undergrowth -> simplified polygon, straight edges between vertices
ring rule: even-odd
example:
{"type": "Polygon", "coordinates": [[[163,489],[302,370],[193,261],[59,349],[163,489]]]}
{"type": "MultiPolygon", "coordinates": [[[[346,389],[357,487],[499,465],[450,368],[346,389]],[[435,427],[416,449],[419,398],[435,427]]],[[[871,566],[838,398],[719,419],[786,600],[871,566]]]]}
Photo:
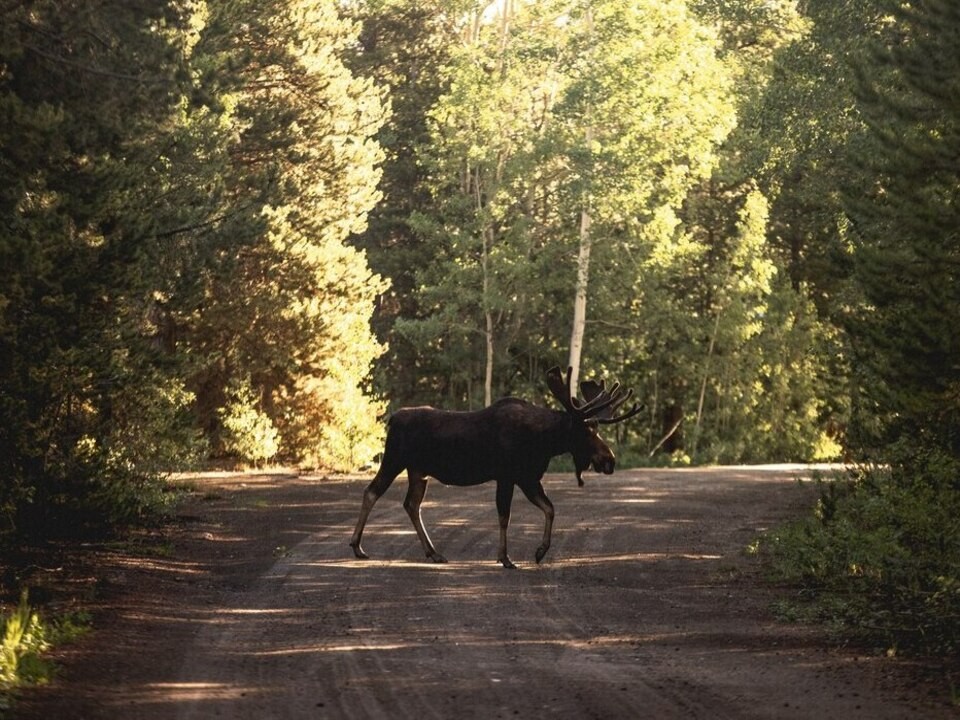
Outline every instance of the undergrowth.
{"type": "Polygon", "coordinates": [[[940,457],[912,465],[910,471],[885,467],[861,468],[834,479],[818,478],[819,498],[813,514],[767,533],[758,544],[774,581],[791,585],[797,590],[792,600],[780,602],[778,611],[785,617],[830,624],[839,631],[882,646],[890,654],[901,652],[955,658],[960,651],[960,480],[955,464],[940,457]]]}
{"type": "Polygon", "coordinates": [[[37,611],[30,606],[27,592],[23,591],[18,606],[0,616],[0,697],[0,717],[5,717],[12,705],[14,690],[25,685],[46,683],[54,673],[54,664],[43,656],[52,647],[74,640],[89,630],[90,617],[82,613],[62,616],[50,622],[45,622],[37,611]]]}

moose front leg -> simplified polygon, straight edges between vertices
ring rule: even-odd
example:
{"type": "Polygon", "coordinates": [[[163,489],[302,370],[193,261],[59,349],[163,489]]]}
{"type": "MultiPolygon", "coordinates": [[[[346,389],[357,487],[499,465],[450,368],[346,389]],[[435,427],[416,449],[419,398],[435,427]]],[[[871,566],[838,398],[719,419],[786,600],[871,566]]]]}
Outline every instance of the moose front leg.
{"type": "Polygon", "coordinates": [[[379,498],[383,495],[392,483],[399,471],[384,463],[364,492],[361,508],[357,523],[350,544],[357,559],[368,559],[369,557],[364,551],[361,545],[362,536],[369,514],[379,498]]]}
{"type": "Polygon", "coordinates": [[[408,469],[409,488],[404,501],[404,507],[413,524],[421,544],[427,557],[435,563],[447,563],[446,558],[438,552],[432,543],[422,521],[420,506],[424,498],[427,486],[427,478],[422,474],[408,469]]]}
{"type": "Polygon", "coordinates": [[[509,523],[514,486],[514,482],[497,480],[496,501],[499,520],[499,538],[498,561],[508,570],[517,568],[507,555],[507,530],[509,523]]]}
{"type": "Polygon", "coordinates": [[[554,509],[552,503],[546,495],[542,486],[542,482],[537,481],[536,485],[531,487],[524,485],[520,487],[529,501],[536,506],[544,513],[545,519],[543,538],[541,544],[536,551],[535,558],[538,565],[545,556],[551,544],[552,527],[554,518],[554,509]]]}

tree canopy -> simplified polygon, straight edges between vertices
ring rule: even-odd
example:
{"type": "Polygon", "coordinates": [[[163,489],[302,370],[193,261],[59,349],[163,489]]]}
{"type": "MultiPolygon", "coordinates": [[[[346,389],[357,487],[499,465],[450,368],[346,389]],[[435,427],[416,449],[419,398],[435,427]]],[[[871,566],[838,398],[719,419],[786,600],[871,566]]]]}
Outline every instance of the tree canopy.
{"type": "Polygon", "coordinates": [[[7,270],[0,298],[2,510],[6,523],[23,533],[79,524],[61,522],[64,512],[92,525],[137,518],[158,500],[148,489],[157,473],[226,453],[254,462],[279,457],[346,468],[370,459],[377,443],[379,402],[366,383],[371,361],[383,351],[368,326],[375,299],[385,285],[346,238],[364,228],[366,213],[375,205],[382,153],[372,137],[387,115],[384,94],[371,80],[354,76],[344,62],[359,32],[331,3],[284,2],[34,3],[5,8],[0,50],[0,105],[4,118],[0,191],[6,220],[0,233],[0,258],[7,270]]]}

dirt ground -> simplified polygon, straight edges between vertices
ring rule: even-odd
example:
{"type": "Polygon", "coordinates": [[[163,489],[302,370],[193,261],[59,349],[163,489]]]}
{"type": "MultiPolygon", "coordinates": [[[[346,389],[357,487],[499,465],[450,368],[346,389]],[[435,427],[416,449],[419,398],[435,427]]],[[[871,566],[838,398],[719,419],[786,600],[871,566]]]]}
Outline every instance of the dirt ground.
{"type": "Polygon", "coordinates": [[[209,474],[189,480],[194,489],[172,526],[122,547],[93,549],[42,571],[51,586],[70,584],[72,594],[93,611],[94,633],[55,653],[63,668],[51,685],[24,692],[12,716],[23,720],[239,718],[871,718],[956,718],[946,678],[934,668],[861,648],[838,647],[822,629],[778,622],[769,610],[779,591],[761,582],[757,561],[744,550],[760,531],[810,506],[814,493],[811,483],[797,483],[798,470],[780,467],[624,471],[609,477],[588,476],[584,489],[570,476],[549,476],[543,483],[557,510],[553,547],[541,566],[532,561],[542,531],[542,514],[517,495],[509,534],[511,556],[520,569],[509,572],[495,563],[498,537],[493,485],[451,489],[432,482],[424,508],[425,523],[448,565],[427,564],[401,503],[406,483],[401,477],[374,509],[363,542],[372,560],[356,561],[347,545],[366,480],[286,474],[209,474]]]}

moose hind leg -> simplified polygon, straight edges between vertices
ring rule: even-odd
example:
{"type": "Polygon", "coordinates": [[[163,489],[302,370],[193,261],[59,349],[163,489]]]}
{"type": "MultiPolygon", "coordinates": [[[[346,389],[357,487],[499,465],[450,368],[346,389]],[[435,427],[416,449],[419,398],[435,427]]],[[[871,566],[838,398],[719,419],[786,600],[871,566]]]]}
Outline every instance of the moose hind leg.
{"type": "Polygon", "coordinates": [[[535,487],[529,487],[523,486],[522,490],[529,501],[540,509],[544,514],[545,520],[543,537],[542,542],[536,551],[535,558],[538,565],[545,556],[551,544],[552,527],[554,518],[554,509],[553,505],[545,493],[542,486],[542,482],[538,481],[535,487]]]}
{"type": "Polygon", "coordinates": [[[364,492],[360,513],[350,544],[356,557],[360,559],[368,559],[369,557],[362,548],[361,540],[365,525],[372,509],[376,502],[386,491],[390,487],[400,469],[394,470],[383,464],[375,477],[367,487],[364,492]]]}
{"type": "Polygon", "coordinates": [[[436,563],[447,563],[446,558],[438,552],[432,543],[422,521],[420,508],[427,489],[427,480],[423,473],[408,470],[409,487],[404,502],[404,507],[412,522],[427,558],[436,563]]]}
{"type": "Polygon", "coordinates": [[[517,568],[507,555],[507,530],[509,524],[514,484],[507,481],[497,481],[496,502],[499,520],[499,540],[498,561],[508,570],[517,568]]]}

